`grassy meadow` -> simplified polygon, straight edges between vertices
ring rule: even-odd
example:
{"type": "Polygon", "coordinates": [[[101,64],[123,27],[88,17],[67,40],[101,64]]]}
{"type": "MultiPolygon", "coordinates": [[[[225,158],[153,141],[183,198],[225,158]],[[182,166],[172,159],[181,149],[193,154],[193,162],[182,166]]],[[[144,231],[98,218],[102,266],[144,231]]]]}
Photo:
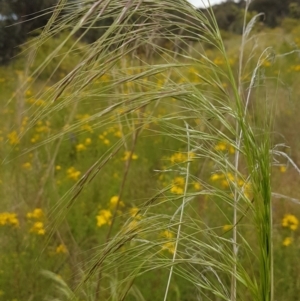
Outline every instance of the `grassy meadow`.
{"type": "Polygon", "coordinates": [[[30,41],[19,56],[8,65],[0,67],[0,154],[1,158],[0,179],[1,210],[0,215],[0,300],[14,301],[31,300],[176,300],[181,301],[204,300],[299,300],[300,290],[299,184],[300,147],[299,130],[300,88],[300,27],[268,29],[255,28],[247,37],[214,32],[215,43],[194,42],[179,52],[168,49],[157,51],[151,58],[133,51],[136,47],[102,51],[91,58],[91,51],[102,44],[87,45],[63,32],[54,37],[45,33],[41,40],[30,41]],[[243,58],[240,64],[242,44],[243,58]]]}

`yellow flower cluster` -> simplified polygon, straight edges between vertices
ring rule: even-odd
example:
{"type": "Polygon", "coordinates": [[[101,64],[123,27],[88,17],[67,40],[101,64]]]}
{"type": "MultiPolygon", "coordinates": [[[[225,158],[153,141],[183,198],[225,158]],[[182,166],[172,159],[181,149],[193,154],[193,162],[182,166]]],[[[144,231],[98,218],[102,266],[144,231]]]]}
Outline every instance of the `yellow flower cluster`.
{"type": "Polygon", "coordinates": [[[119,127],[117,126],[114,126],[110,127],[97,137],[101,140],[104,145],[110,145],[110,139],[113,139],[112,134],[114,137],[121,138],[123,135],[119,127]],[[111,137],[109,140],[109,134],[111,134],[110,137],[111,137]]]}
{"type": "Polygon", "coordinates": [[[99,213],[96,217],[97,221],[97,226],[100,227],[106,224],[110,225],[112,221],[112,214],[111,210],[112,210],[117,207],[117,203],[119,207],[124,207],[125,205],[123,201],[119,201],[119,196],[112,196],[109,203],[109,208],[100,210],[99,213]]]}
{"type": "Polygon", "coordinates": [[[293,241],[291,237],[287,237],[283,240],[283,244],[282,242],[283,246],[287,246],[286,247],[292,244],[292,240],[293,241]]]}
{"type": "Polygon", "coordinates": [[[119,197],[117,196],[113,196],[112,198],[111,196],[110,202],[110,206],[111,208],[115,208],[117,204],[118,203],[119,202],[119,206],[120,207],[124,207],[125,205],[123,201],[120,201],[120,203],[119,201],[119,197]]]}
{"type": "Polygon", "coordinates": [[[43,122],[39,120],[36,124],[36,129],[34,130],[38,133],[48,133],[50,130],[49,125],[50,127],[50,123],[51,122],[47,121],[43,123],[43,122]]]}
{"type": "Polygon", "coordinates": [[[27,163],[22,164],[22,168],[26,170],[31,170],[32,168],[32,166],[30,162],[25,162],[27,163]]]}
{"type": "Polygon", "coordinates": [[[193,185],[194,189],[198,191],[202,189],[202,187],[200,183],[198,182],[193,182],[193,185]]]}
{"type": "Polygon", "coordinates": [[[90,115],[88,114],[77,114],[76,117],[76,119],[83,121],[87,121],[90,117],[90,115]]]}
{"type": "Polygon", "coordinates": [[[40,219],[44,217],[44,214],[41,208],[37,208],[35,209],[31,212],[27,213],[26,217],[30,219],[40,219]]]}
{"type": "Polygon", "coordinates": [[[142,215],[138,213],[140,212],[139,208],[135,207],[132,207],[129,211],[130,216],[133,218],[129,223],[124,229],[125,232],[137,230],[138,226],[139,226],[139,222],[142,218],[142,215]]]}
{"type": "Polygon", "coordinates": [[[83,151],[87,149],[87,145],[88,147],[92,142],[91,138],[86,138],[84,143],[77,144],[76,147],[76,151],[78,152],[83,151]]]}
{"type": "MultiPolygon", "coordinates": [[[[164,243],[162,247],[162,250],[167,250],[169,253],[174,254],[175,250],[175,243],[173,241],[169,241],[165,243],[164,243]]],[[[170,231],[168,230],[166,230],[160,233],[160,237],[167,238],[165,239],[172,240],[174,238],[174,234],[170,231]]]]}
{"type": "Polygon", "coordinates": [[[173,181],[172,187],[170,191],[172,192],[170,193],[177,194],[183,194],[184,191],[185,179],[184,177],[176,177],[173,181]]]}
{"type": "MultiPolygon", "coordinates": [[[[40,139],[40,134],[47,133],[50,131],[50,122],[48,121],[44,122],[40,120],[36,122],[35,128],[35,132],[31,138],[30,141],[31,143],[35,143],[39,141],[40,139]]],[[[23,132],[27,123],[29,118],[26,116],[25,116],[22,121],[21,133],[22,132],[23,132]]]]}
{"type": "Polygon", "coordinates": [[[285,173],[287,170],[287,166],[285,165],[281,165],[279,168],[279,169],[281,173],[285,173]]]}
{"type": "Polygon", "coordinates": [[[297,72],[300,71],[300,65],[296,65],[291,67],[292,70],[297,72]]]}
{"type": "Polygon", "coordinates": [[[35,143],[40,139],[40,135],[36,134],[35,133],[31,139],[30,138],[31,143],[35,143]]]}
{"type": "Polygon", "coordinates": [[[195,153],[191,152],[188,154],[189,153],[184,153],[178,152],[174,154],[170,157],[170,160],[172,164],[173,164],[185,162],[189,159],[188,158],[192,159],[195,158],[195,153]]]}
{"type": "Polygon", "coordinates": [[[92,141],[92,139],[90,138],[86,138],[84,144],[87,146],[91,145],[92,141]]]}
{"type": "Polygon", "coordinates": [[[223,226],[223,231],[226,232],[232,229],[233,227],[233,225],[227,224],[223,226]]]}
{"type": "MultiPolygon", "coordinates": [[[[225,189],[230,187],[230,184],[234,184],[235,182],[235,176],[229,172],[225,174],[221,173],[215,173],[211,175],[210,180],[214,182],[217,182],[225,189]]],[[[245,181],[241,179],[237,179],[237,185],[240,187],[242,187],[243,193],[246,198],[251,199],[252,191],[252,187],[251,182],[243,182],[245,181]]]]}
{"type": "Polygon", "coordinates": [[[97,222],[97,226],[100,227],[106,224],[110,225],[112,220],[112,214],[110,210],[102,209],[104,210],[100,210],[98,215],[96,216],[97,222]]]}
{"type": "Polygon", "coordinates": [[[86,146],[84,144],[80,143],[81,144],[76,145],[76,151],[78,152],[86,150],[86,146]]]}
{"type": "Polygon", "coordinates": [[[16,145],[20,143],[19,137],[16,131],[12,131],[14,132],[9,133],[7,136],[8,139],[10,144],[12,145],[16,145]]]}
{"type": "Polygon", "coordinates": [[[291,214],[288,214],[284,215],[284,216],[282,220],[282,227],[289,228],[293,231],[295,231],[298,227],[299,222],[296,216],[295,216],[291,214]]]}
{"type": "Polygon", "coordinates": [[[218,57],[216,57],[213,61],[213,63],[219,66],[223,65],[225,62],[223,59],[224,58],[218,57]]]}
{"type": "Polygon", "coordinates": [[[265,67],[270,67],[271,66],[271,62],[265,59],[262,63],[262,66],[265,67]]]}
{"type": "Polygon", "coordinates": [[[26,216],[29,219],[34,220],[33,223],[33,224],[30,230],[31,233],[34,233],[38,235],[44,235],[46,231],[45,232],[44,223],[42,220],[44,218],[44,214],[41,208],[37,208],[32,211],[33,212],[28,212],[26,216]]]}
{"type": "Polygon", "coordinates": [[[67,169],[67,176],[70,180],[71,179],[75,181],[79,181],[78,180],[81,174],[81,172],[77,170],[73,167],[69,167],[71,168],[67,169]]]}
{"type": "Polygon", "coordinates": [[[31,227],[30,232],[34,233],[38,235],[43,235],[45,234],[44,223],[40,221],[36,221],[38,222],[34,222],[33,226],[31,227]]]}
{"type": "Polygon", "coordinates": [[[42,106],[42,107],[46,106],[46,101],[45,101],[42,99],[36,99],[32,97],[32,98],[27,99],[27,103],[33,104],[37,106],[42,106]]]}
{"type": "MultiPolygon", "coordinates": [[[[221,173],[215,173],[211,175],[210,180],[214,182],[219,181],[222,187],[224,188],[228,188],[230,184],[230,182],[234,182],[235,178],[234,177],[231,173],[227,173],[226,175],[221,173]]],[[[242,183],[241,184],[242,186],[242,183]]]]}
{"type": "Polygon", "coordinates": [[[103,144],[108,145],[110,144],[110,140],[106,138],[108,137],[107,136],[108,132],[106,131],[103,132],[103,133],[98,136],[101,141],[102,139],[103,144]]]}
{"type": "Polygon", "coordinates": [[[58,254],[64,254],[68,253],[68,251],[65,245],[63,244],[61,244],[57,246],[55,252],[58,254]]]}
{"type": "Polygon", "coordinates": [[[92,127],[92,126],[87,123],[85,125],[84,123],[81,127],[81,130],[85,132],[88,132],[93,133],[94,131],[92,127]]]}
{"type": "MultiPolygon", "coordinates": [[[[125,151],[122,160],[125,161],[129,160],[131,152],[129,151],[125,151]]],[[[135,160],[139,157],[137,155],[133,153],[131,156],[132,161],[133,160],[135,160]]]]}
{"type": "Polygon", "coordinates": [[[16,227],[20,226],[19,225],[19,221],[17,217],[17,214],[13,213],[5,212],[1,213],[0,214],[0,225],[2,226],[6,225],[10,225],[16,227]]]}
{"type": "Polygon", "coordinates": [[[217,143],[214,148],[217,151],[227,151],[231,154],[234,154],[235,152],[235,151],[234,147],[230,144],[226,142],[220,141],[222,142],[217,143]]]}
{"type": "Polygon", "coordinates": [[[140,210],[140,209],[136,207],[132,207],[129,211],[129,212],[131,216],[132,217],[138,220],[139,220],[143,217],[139,214],[138,214],[140,210]]]}
{"type": "Polygon", "coordinates": [[[160,236],[165,238],[170,239],[174,238],[174,234],[170,231],[168,230],[164,230],[166,231],[162,231],[160,234],[160,236]]]}

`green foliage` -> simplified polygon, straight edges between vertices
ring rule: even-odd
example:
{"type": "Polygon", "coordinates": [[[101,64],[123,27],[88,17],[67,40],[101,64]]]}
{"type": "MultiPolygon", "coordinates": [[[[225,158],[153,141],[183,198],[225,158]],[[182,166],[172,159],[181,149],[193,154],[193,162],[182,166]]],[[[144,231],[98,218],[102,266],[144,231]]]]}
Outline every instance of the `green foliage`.
{"type": "Polygon", "coordinates": [[[98,1],[98,8],[66,6],[70,13],[68,18],[52,18],[49,28],[27,45],[29,58],[15,61],[16,70],[11,66],[0,69],[1,108],[0,197],[3,210],[0,214],[0,245],[4,251],[0,257],[1,266],[0,291],[6,300],[147,300],[256,300],[295,299],[299,292],[297,285],[299,225],[299,208],[286,195],[299,193],[296,166],[287,147],[282,142],[282,133],[297,152],[299,119],[292,114],[300,109],[297,103],[300,62],[293,47],[299,43],[297,30],[285,35],[275,30],[252,37],[253,22],[248,25],[241,39],[231,34],[224,42],[215,18],[194,10],[184,1],[149,1],[151,8],[139,5],[140,1],[98,1]],[[115,21],[91,44],[83,44],[77,36],[97,22],[109,18],[115,21]],[[182,36],[179,30],[183,18],[191,20],[185,32],[200,32],[198,44],[182,36]],[[154,32],[154,38],[175,42],[186,47],[163,47],[149,37],[154,32]],[[138,51],[152,48],[153,55],[146,56],[138,51]],[[164,12],[166,18],[154,19],[156,12],[164,12]],[[287,87],[294,91],[290,99],[287,87]]]}
{"type": "Polygon", "coordinates": [[[295,19],[290,18],[286,18],[281,22],[281,26],[284,31],[288,33],[290,33],[294,30],[297,30],[297,27],[299,27],[299,21],[295,19]]]}
{"type": "Polygon", "coordinates": [[[275,27],[279,25],[282,19],[289,16],[294,17],[297,10],[297,8],[300,4],[300,1],[290,0],[285,1],[277,0],[252,0],[249,9],[251,11],[261,12],[265,14],[264,21],[266,25],[271,27],[275,27]]]}

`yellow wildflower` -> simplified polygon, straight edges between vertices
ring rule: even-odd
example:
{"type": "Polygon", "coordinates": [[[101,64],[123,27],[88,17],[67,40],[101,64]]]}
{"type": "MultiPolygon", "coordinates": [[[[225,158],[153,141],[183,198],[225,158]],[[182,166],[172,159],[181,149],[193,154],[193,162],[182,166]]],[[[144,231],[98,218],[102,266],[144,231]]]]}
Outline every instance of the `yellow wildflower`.
{"type": "Polygon", "coordinates": [[[172,192],[170,193],[177,194],[183,194],[184,191],[185,179],[184,177],[176,177],[173,181],[173,185],[170,191],[172,192]]]}
{"type": "Polygon", "coordinates": [[[140,209],[136,207],[133,207],[129,209],[129,212],[132,217],[136,219],[140,219],[142,218],[140,214],[138,214],[140,210],[140,209]]]}
{"type": "Polygon", "coordinates": [[[105,145],[109,145],[110,143],[111,142],[107,139],[104,139],[103,142],[105,145]]]}
{"type": "Polygon", "coordinates": [[[219,66],[224,64],[225,61],[220,57],[217,57],[213,60],[214,64],[215,64],[219,66]]]}
{"type": "Polygon", "coordinates": [[[223,175],[217,174],[212,174],[210,178],[211,181],[216,181],[223,178],[223,175]]]}
{"type": "Polygon", "coordinates": [[[45,234],[44,223],[39,221],[37,222],[35,222],[30,230],[30,232],[34,233],[38,235],[43,235],[45,234]]]}
{"type": "Polygon", "coordinates": [[[226,142],[222,141],[218,143],[217,143],[214,148],[217,151],[227,151],[231,154],[234,154],[235,152],[235,150],[233,146],[226,142]]]}
{"type": "MultiPolygon", "coordinates": [[[[112,198],[111,196],[110,202],[110,206],[112,207],[116,207],[117,204],[119,200],[119,197],[117,196],[113,196],[112,198]]],[[[120,201],[119,204],[119,206],[123,207],[125,206],[124,202],[120,201]]]]}
{"type": "Polygon", "coordinates": [[[16,131],[14,131],[10,133],[7,136],[8,140],[9,138],[9,143],[12,145],[16,145],[20,143],[18,135],[16,131]]]}
{"type": "Polygon", "coordinates": [[[22,168],[24,169],[31,170],[32,167],[30,162],[25,162],[27,163],[22,164],[22,168]]]}
{"type": "Polygon", "coordinates": [[[35,209],[31,212],[28,212],[26,216],[27,218],[40,219],[44,216],[44,214],[41,208],[37,208],[35,209]]]}
{"type": "Polygon", "coordinates": [[[253,193],[252,193],[253,191],[251,182],[247,182],[244,186],[244,195],[246,198],[251,199],[251,197],[253,193]]]}
{"type": "MultiPolygon", "coordinates": [[[[124,154],[124,158],[123,156],[122,160],[125,161],[129,160],[131,152],[129,151],[125,151],[124,154]]],[[[135,160],[139,157],[137,155],[133,153],[131,156],[132,161],[133,160],[135,160]]]]}
{"type": "Polygon", "coordinates": [[[173,180],[173,184],[180,187],[183,187],[185,183],[185,178],[183,177],[177,177],[173,180]]]}
{"type": "Polygon", "coordinates": [[[287,169],[288,168],[284,165],[280,166],[280,169],[279,169],[281,173],[285,173],[287,169]]]}
{"type": "Polygon", "coordinates": [[[36,143],[40,138],[41,137],[37,134],[35,134],[30,140],[31,143],[36,143]]]}
{"type": "Polygon", "coordinates": [[[288,246],[292,244],[292,238],[290,237],[286,237],[283,241],[283,245],[287,247],[288,246]]]}
{"type": "Polygon", "coordinates": [[[235,181],[235,177],[230,173],[227,173],[226,175],[229,181],[234,182],[235,181]]]}
{"type": "Polygon", "coordinates": [[[86,146],[85,145],[81,143],[81,144],[76,145],[76,151],[78,152],[86,150],[86,146]]]}
{"type": "Polygon", "coordinates": [[[60,165],[56,165],[55,169],[58,171],[61,170],[61,166],[60,165]]]}
{"type": "Polygon", "coordinates": [[[25,93],[26,96],[28,97],[32,96],[32,91],[31,90],[27,90],[25,93]]]}
{"type": "Polygon", "coordinates": [[[170,239],[174,237],[174,235],[171,231],[167,230],[166,230],[162,232],[161,231],[160,236],[165,238],[170,239]]]}
{"type": "Polygon", "coordinates": [[[234,154],[235,153],[235,149],[231,144],[229,147],[229,152],[230,154],[234,154]]]}
{"type": "Polygon", "coordinates": [[[215,150],[220,151],[225,151],[227,148],[227,146],[225,142],[220,142],[215,146],[215,150]]]}
{"type": "Polygon", "coordinates": [[[26,116],[22,119],[22,124],[21,122],[22,126],[23,126],[27,125],[29,118],[30,117],[26,116]]]}
{"type": "Polygon", "coordinates": [[[198,191],[202,189],[202,187],[200,183],[198,182],[194,182],[193,185],[195,190],[199,190],[198,191]]]}
{"type": "Polygon", "coordinates": [[[94,132],[92,127],[88,124],[85,124],[81,126],[81,128],[83,131],[93,133],[94,132]]]}
{"type": "Polygon", "coordinates": [[[270,67],[271,66],[271,62],[266,60],[265,59],[262,63],[263,66],[266,67],[270,67]]]}
{"type": "Polygon", "coordinates": [[[135,219],[131,221],[130,221],[128,225],[125,226],[122,230],[126,232],[138,230],[137,229],[139,225],[139,222],[135,219]]]}
{"type": "Polygon", "coordinates": [[[115,132],[114,135],[115,137],[120,138],[122,137],[122,132],[119,130],[115,132]]]}
{"type": "Polygon", "coordinates": [[[229,183],[227,179],[226,181],[225,179],[221,181],[221,186],[224,188],[228,188],[229,187],[229,183]]]}
{"type": "Polygon", "coordinates": [[[282,227],[290,228],[293,231],[295,231],[298,227],[299,222],[296,216],[295,216],[291,214],[287,214],[283,217],[282,222],[282,227]]]}
{"type": "Polygon", "coordinates": [[[91,144],[92,142],[91,138],[86,138],[85,141],[85,145],[87,146],[91,144]]]}
{"type": "Polygon", "coordinates": [[[234,226],[228,224],[223,226],[223,231],[226,232],[232,229],[233,227],[234,226]]]}
{"type": "Polygon", "coordinates": [[[239,179],[238,182],[238,186],[242,187],[245,183],[242,179],[239,179]]]}
{"type": "Polygon", "coordinates": [[[17,217],[17,214],[13,213],[5,212],[1,213],[0,214],[0,225],[9,225],[17,227],[19,226],[19,221],[17,217]]]}
{"type": "Polygon", "coordinates": [[[170,157],[170,160],[172,164],[181,163],[187,161],[189,159],[191,160],[195,158],[196,154],[192,152],[188,153],[184,153],[178,152],[174,154],[170,157]]]}
{"type": "Polygon", "coordinates": [[[181,195],[179,194],[183,194],[184,191],[182,187],[174,186],[173,186],[170,191],[172,192],[170,193],[181,195]]]}
{"type": "Polygon", "coordinates": [[[37,99],[35,102],[35,105],[40,106],[45,106],[46,104],[46,102],[45,101],[41,99],[37,99]]]}
{"type": "Polygon", "coordinates": [[[60,245],[56,247],[56,253],[58,254],[63,253],[61,254],[66,254],[68,251],[65,245],[64,244],[60,244],[60,245]]]}
{"type": "Polygon", "coordinates": [[[81,172],[76,170],[74,167],[70,167],[67,171],[67,174],[68,178],[72,179],[72,180],[76,181],[78,180],[81,173],[81,172]]]}
{"type": "Polygon", "coordinates": [[[110,210],[106,210],[102,209],[104,210],[100,210],[99,214],[96,216],[97,222],[97,226],[100,227],[106,224],[110,225],[111,224],[112,214],[110,210]]]}
{"type": "Polygon", "coordinates": [[[162,250],[167,250],[169,253],[174,254],[175,250],[175,243],[173,242],[169,242],[165,243],[162,247],[162,250]]]}

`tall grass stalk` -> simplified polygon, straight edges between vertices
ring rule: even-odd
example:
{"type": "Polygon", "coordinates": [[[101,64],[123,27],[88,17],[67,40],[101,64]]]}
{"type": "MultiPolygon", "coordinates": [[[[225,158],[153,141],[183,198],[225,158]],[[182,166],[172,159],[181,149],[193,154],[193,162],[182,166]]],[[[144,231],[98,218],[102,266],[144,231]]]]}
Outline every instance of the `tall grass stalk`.
{"type": "MultiPolygon", "coordinates": [[[[185,181],[184,192],[183,194],[180,215],[178,229],[177,231],[175,244],[173,257],[172,259],[172,263],[175,263],[176,259],[177,252],[179,240],[180,240],[181,229],[183,220],[185,204],[186,202],[186,198],[188,187],[189,180],[190,162],[191,158],[190,157],[190,150],[189,127],[187,123],[185,122],[187,134],[188,158],[187,156],[187,160],[186,175],[185,181]]],[[[174,268],[173,264],[170,269],[167,285],[164,298],[164,301],[168,300],[167,299],[168,294],[174,268]]]]}
{"type": "Polygon", "coordinates": [[[46,106],[33,113],[28,129],[39,119],[55,114],[71,105],[75,108],[93,106],[93,114],[83,122],[72,122],[59,133],[42,143],[52,143],[58,147],[65,136],[71,133],[79,134],[81,125],[88,120],[95,129],[116,125],[122,130],[122,138],[91,166],[71,192],[55,206],[55,212],[63,218],[71,208],[89,183],[100,178],[103,167],[109,164],[123,146],[127,151],[130,138],[129,158],[126,162],[117,205],[103,246],[95,251],[90,261],[81,265],[86,268],[70,299],[86,295],[86,285],[90,283],[88,300],[125,300],[128,293],[139,297],[138,286],[135,282],[156,270],[166,270],[167,286],[164,290],[164,300],[170,299],[171,282],[174,274],[190,284],[203,300],[273,300],[271,180],[272,119],[255,115],[255,107],[269,111],[268,103],[263,99],[255,99],[253,93],[260,97],[257,82],[264,79],[259,77],[262,61],[267,59],[268,51],[264,53],[251,71],[252,77],[248,86],[243,80],[244,74],[249,71],[244,63],[244,50],[256,18],[247,25],[245,21],[239,60],[239,70],[233,70],[212,10],[196,11],[186,0],[170,1],[103,0],[68,3],[62,0],[58,4],[50,21],[32,47],[39,47],[51,37],[67,33],[62,43],[31,76],[36,80],[54,58],[60,56],[59,64],[63,64],[64,59],[83,48],[83,54],[76,66],[58,82],[53,81],[52,89],[39,95],[48,101],[46,106]],[[141,139],[142,133],[152,124],[159,125],[148,130],[149,134],[175,140],[182,146],[182,152],[186,154],[185,167],[176,162],[160,171],[169,176],[184,175],[185,183],[183,193],[176,195],[170,193],[176,183],[164,188],[158,188],[139,207],[139,218],[127,216],[127,222],[116,225],[117,214],[124,190],[132,156],[141,139]],[[218,221],[208,221],[202,212],[197,212],[197,200],[204,198],[210,202],[210,211],[218,210],[225,221],[232,225],[232,239],[221,233],[222,224],[218,221]],[[80,41],[89,31],[108,18],[113,20],[94,43],[82,46],[80,41]],[[208,179],[215,174],[223,177],[227,186],[225,190],[208,179]],[[202,184],[202,191],[194,192],[189,189],[189,178],[202,184]],[[220,151],[216,146],[222,143],[234,150],[234,155],[220,151]],[[222,64],[211,58],[208,48],[217,50],[222,64]],[[60,53],[64,45],[73,40],[73,46],[65,53],[60,53]],[[177,235],[162,238],[159,233],[167,230],[177,235]],[[245,265],[248,261],[254,265],[253,270],[246,270],[245,265]],[[195,81],[188,78],[186,70],[191,70],[195,81]],[[163,253],[167,246],[172,254],[171,258],[163,253]],[[164,116],[156,112],[161,108],[167,108],[164,116]],[[108,73],[110,77],[109,81],[102,80],[108,73]],[[247,228],[255,233],[250,238],[247,228]],[[169,208],[165,213],[164,204],[169,208]]]}

